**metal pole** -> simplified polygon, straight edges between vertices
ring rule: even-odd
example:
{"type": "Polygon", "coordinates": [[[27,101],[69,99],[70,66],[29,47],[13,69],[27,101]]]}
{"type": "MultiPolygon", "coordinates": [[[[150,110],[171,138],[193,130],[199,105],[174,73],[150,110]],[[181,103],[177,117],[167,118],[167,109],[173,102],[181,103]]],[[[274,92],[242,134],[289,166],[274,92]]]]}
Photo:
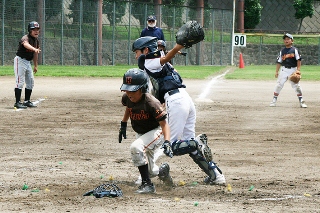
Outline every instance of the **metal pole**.
{"type": "Polygon", "coordinates": [[[22,29],[22,35],[25,35],[25,26],[26,18],[25,20],[26,14],[26,0],[24,0],[23,3],[23,20],[22,27],[23,31],[22,29]]]}
{"type": "Polygon", "coordinates": [[[214,9],[212,9],[212,36],[211,51],[211,65],[215,64],[214,63],[214,9]]]}
{"type": "Polygon", "coordinates": [[[130,1],[129,4],[129,22],[128,37],[128,65],[130,65],[131,61],[130,52],[131,54],[131,15],[132,5],[130,1]]]}
{"type": "Polygon", "coordinates": [[[64,52],[63,47],[64,47],[63,44],[64,46],[63,42],[63,38],[64,30],[63,32],[64,28],[63,30],[64,16],[64,0],[60,0],[62,1],[61,16],[61,50],[60,57],[61,65],[64,65],[63,50],[64,52]]]}
{"type": "Polygon", "coordinates": [[[102,0],[99,0],[98,5],[98,65],[101,66],[102,64],[102,3],[103,5],[102,0]]]}
{"type": "Polygon", "coordinates": [[[100,2],[96,1],[96,10],[95,14],[96,12],[95,28],[95,51],[94,49],[95,55],[95,64],[97,67],[98,63],[98,51],[99,35],[98,28],[99,28],[98,24],[99,20],[98,22],[99,16],[98,12],[99,8],[99,3],[100,2]]]}
{"type": "Polygon", "coordinates": [[[42,21],[41,32],[41,48],[42,46],[41,53],[41,59],[42,65],[45,64],[45,31],[46,33],[45,28],[45,11],[46,13],[45,8],[46,8],[45,5],[46,1],[44,0],[43,1],[42,18],[41,23],[42,21]]]}
{"type": "Polygon", "coordinates": [[[221,50],[220,59],[220,65],[222,65],[223,50],[223,30],[224,24],[223,26],[224,20],[224,10],[222,10],[222,19],[221,17],[222,21],[221,27],[220,38],[220,46],[221,44],[220,52],[221,50]]]}
{"type": "MultiPolygon", "coordinates": [[[[172,35],[171,40],[174,41],[175,41],[174,37],[173,38],[174,34],[175,24],[175,20],[176,14],[175,7],[174,5],[173,16],[173,26],[172,24],[173,33],[170,35],[172,35]]],[[[173,57],[172,59],[172,63],[174,64],[174,60],[175,61],[173,57]]],[[[173,47],[174,45],[174,43],[176,42],[173,42],[173,47]]]]}
{"type": "Polygon", "coordinates": [[[79,23],[79,65],[83,64],[82,63],[82,29],[83,13],[83,2],[84,1],[80,0],[80,8],[79,23]]]}
{"type": "Polygon", "coordinates": [[[233,59],[234,55],[234,51],[233,40],[234,35],[235,21],[235,0],[233,0],[233,14],[232,29],[231,44],[231,64],[233,67],[234,63],[233,59]]]}
{"type": "Polygon", "coordinates": [[[115,65],[115,56],[114,58],[115,52],[115,43],[114,45],[115,39],[115,11],[116,7],[115,3],[116,4],[114,0],[113,9],[113,23],[112,38],[112,65],[115,65]]]}
{"type": "Polygon", "coordinates": [[[4,26],[5,18],[5,0],[3,0],[2,16],[2,67],[4,64],[4,46],[5,42],[4,44],[5,32],[4,26]]]}

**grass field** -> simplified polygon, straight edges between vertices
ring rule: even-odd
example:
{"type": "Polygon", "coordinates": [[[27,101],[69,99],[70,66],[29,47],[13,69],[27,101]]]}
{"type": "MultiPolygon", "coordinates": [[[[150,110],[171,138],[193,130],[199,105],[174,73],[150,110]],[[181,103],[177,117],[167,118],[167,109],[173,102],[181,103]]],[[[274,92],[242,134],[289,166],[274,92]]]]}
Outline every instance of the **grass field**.
{"type": "MultiPolygon", "coordinates": [[[[35,76],[62,77],[122,77],[123,75],[128,69],[136,67],[136,66],[123,65],[115,66],[54,66],[40,65],[38,68],[38,72],[35,76]]],[[[267,80],[274,80],[274,77],[276,65],[263,65],[261,66],[247,66],[241,69],[237,67],[231,67],[234,71],[229,73],[224,77],[227,79],[267,80]]],[[[216,75],[223,72],[228,67],[224,66],[175,66],[175,67],[183,78],[196,79],[204,79],[210,77],[208,76],[216,75]]],[[[312,80],[319,81],[320,77],[319,66],[311,65],[307,66],[302,66],[301,72],[303,80],[312,80]]],[[[13,66],[2,66],[0,70],[0,76],[13,76],[13,66]]]]}

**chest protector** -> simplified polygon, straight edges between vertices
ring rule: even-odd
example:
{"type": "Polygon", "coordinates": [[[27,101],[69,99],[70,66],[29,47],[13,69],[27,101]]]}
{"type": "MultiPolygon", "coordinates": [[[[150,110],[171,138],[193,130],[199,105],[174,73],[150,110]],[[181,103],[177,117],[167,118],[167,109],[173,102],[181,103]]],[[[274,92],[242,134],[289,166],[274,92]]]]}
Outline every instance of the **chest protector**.
{"type": "MultiPolygon", "coordinates": [[[[172,90],[180,88],[186,88],[186,87],[183,83],[181,76],[179,74],[169,62],[165,63],[161,71],[155,73],[151,72],[143,66],[144,70],[146,71],[150,78],[151,83],[153,87],[153,89],[152,93],[161,103],[165,103],[164,97],[165,93],[172,90]]],[[[139,58],[139,63],[139,68],[142,69],[142,63],[144,66],[144,59],[148,59],[154,55],[153,53],[144,57],[139,58]],[[143,60],[143,63],[140,61],[141,60],[143,60]]]]}

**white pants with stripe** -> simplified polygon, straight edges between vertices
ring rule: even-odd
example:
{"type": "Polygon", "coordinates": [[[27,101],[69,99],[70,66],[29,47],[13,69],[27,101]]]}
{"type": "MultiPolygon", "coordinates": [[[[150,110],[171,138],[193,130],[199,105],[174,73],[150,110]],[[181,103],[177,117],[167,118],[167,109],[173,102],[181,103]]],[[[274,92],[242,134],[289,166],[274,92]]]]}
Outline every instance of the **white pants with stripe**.
{"type": "Polygon", "coordinates": [[[132,143],[130,147],[131,155],[134,166],[142,166],[148,164],[148,168],[149,174],[151,178],[157,176],[159,173],[159,168],[155,163],[157,159],[160,156],[155,156],[156,151],[160,152],[160,148],[164,141],[164,138],[162,132],[160,128],[159,128],[152,130],[142,135],[141,134],[137,134],[137,139],[132,143]]]}

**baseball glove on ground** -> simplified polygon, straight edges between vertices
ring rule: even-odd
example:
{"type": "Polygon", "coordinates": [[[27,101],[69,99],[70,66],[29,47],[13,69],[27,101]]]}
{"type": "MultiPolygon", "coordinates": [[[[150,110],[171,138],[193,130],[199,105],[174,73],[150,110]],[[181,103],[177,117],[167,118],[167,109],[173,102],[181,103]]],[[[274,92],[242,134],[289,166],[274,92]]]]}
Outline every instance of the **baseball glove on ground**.
{"type": "Polygon", "coordinates": [[[296,71],[292,74],[289,76],[289,80],[297,84],[300,80],[301,79],[301,75],[300,71],[296,70],[298,71],[296,71]]]}
{"type": "Polygon", "coordinates": [[[181,27],[176,34],[176,43],[182,45],[186,48],[188,48],[192,47],[192,45],[204,40],[204,33],[203,29],[197,21],[189,21],[182,26],[181,27]]]}

